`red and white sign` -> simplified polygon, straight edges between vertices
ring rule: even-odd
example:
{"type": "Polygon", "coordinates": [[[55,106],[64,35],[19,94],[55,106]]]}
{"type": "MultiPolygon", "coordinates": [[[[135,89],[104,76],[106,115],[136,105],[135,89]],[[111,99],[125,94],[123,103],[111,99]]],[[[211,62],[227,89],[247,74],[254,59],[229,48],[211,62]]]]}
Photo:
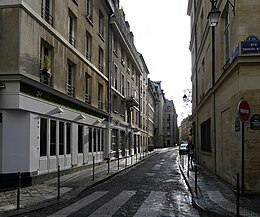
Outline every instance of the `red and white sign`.
{"type": "Polygon", "coordinates": [[[249,102],[242,100],[244,101],[240,101],[238,105],[238,116],[241,121],[245,122],[249,120],[250,116],[250,107],[248,103],[249,102]]]}

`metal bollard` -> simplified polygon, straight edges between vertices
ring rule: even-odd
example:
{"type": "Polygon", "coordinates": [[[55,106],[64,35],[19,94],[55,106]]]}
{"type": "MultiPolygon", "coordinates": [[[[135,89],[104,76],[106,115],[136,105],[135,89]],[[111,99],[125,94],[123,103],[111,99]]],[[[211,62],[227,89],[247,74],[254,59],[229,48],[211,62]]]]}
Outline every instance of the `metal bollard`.
{"type": "Polygon", "coordinates": [[[110,171],[110,158],[108,157],[110,157],[108,153],[107,164],[108,162],[108,175],[110,171]]]}
{"type": "Polygon", "coordinates": [[[236,207],[237,217],[239,217],[240,216],[239,211],[239,193],[240,189],[239,188],[239,173],[235,174],[237,175],[237,202],[236,207]]]}
{"type": "Polygon", "coordinates": [[[19,210],[20,206],[20,196],[21,182],[21,172],[18,172],[18,176],[17,191],[17,210],[19,210]]]}
{"type": "Polygon", "coordinates": [[[120,167],[120,162],[119,153],[118,155],[118,171],[120,167]]]}
{"type": "Polygon", "coordinates": [[[197,196],[197,165],[195,165],[195,193],[197,196]]]}
{"type": "Polygon", "coordinates": [[[60,200],[60,165],[58,165],[58,190],[57,188],[58,192],[57,199],[60,200]]]}
{"type": "Polygon", "coordinates": [[[95,156],[93,156],[93,175],[92,180],[94,180],[95,172],[95,156]]]}

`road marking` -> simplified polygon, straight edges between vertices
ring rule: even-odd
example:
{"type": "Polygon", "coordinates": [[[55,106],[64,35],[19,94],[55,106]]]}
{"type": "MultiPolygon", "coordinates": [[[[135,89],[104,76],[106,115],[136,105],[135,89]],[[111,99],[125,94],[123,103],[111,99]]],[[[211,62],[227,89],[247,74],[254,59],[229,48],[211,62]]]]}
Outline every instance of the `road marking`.
{"type": "Polygon", "coordinates": [[[123,205],[137,192],[135,191],[122,191],[119,195],[115,197],[111,200],[102,206],[90,215],[89,217],[109,217],[111,216],[123,205]]]}
{"type": "MultiPolygon", "coordinates": [[[[225,198],[224,197],[221,193],[222,192],[216,191],[209,191],[207,192],[209,196],[209,197],[212,201],[216,203],[226,210],[230,211],[228,212],[236,213],[236,204],[233,203],[225,198]]],[[[241,216],[252,217],[259,217],[259,215],[258,214],[244,208],[240,207],[239,209],[239,213],[241,216]]]]}
{"type": "Polygon", "coordinates": [[[97,191],[78,201],[63,209],[49,216],[50,217],[55,217],[60,216],[65,217],[70,215],[70,214],[75,212],[91,203],[103,196],[109,191],[97,191]]]}
{"type": "Polygon", "coordinates": [[[157,191],[159,192],[152,191],[142,205],[134,216],[135,217],[157,217],[160,211],[163,207],[163,204],[165,200],[165,196],[166,192],[157,191]]]}

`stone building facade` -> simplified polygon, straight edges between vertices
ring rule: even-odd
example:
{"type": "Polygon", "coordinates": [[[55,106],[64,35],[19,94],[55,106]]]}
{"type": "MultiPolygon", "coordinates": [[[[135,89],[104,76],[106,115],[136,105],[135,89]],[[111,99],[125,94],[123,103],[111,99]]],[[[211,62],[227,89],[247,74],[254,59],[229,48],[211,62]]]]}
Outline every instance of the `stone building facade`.
{"type": "Polygon", "coordinates": [[[260,63],[259,54],[260,46],[258,37],[260,37],[260,29],[256,24],[256,20],[259,20],[260,1],[254,0],[238,0],[234,6],[231,1],[214,1],[216,6],[220,11],[219,21],[216,27],[209,27],[207,17],[214,3],[210,1],[197,1],[189,0],[188,5],[188,14],[191,20],[191,35],[190,48],[192,59],[192,74],[191,78],[192,82],[192,136],[193,142],[196,147],[198,163],[202,164],[211,170],[216,174],[232,185],[236,185],[236,173],[240,174],[240,180],[244,180],[240,185],[247,191],[260,192],[260,136],[257,118],[260,112],[260,88],[259,84],[260,78],[260,63]],[[250,106],[250,119],[244,123],[244,140],[242,140],[242,124],[238,117],[238,105],[241,100],[247,101],[250,106]]]}

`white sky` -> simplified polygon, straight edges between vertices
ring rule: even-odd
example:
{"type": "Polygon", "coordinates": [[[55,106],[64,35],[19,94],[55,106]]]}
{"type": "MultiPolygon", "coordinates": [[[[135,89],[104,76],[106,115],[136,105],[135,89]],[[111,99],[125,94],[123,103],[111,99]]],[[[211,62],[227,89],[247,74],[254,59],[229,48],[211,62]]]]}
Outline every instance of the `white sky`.
{"type": "Polygon", "coordinates": [[[191,75],[191,54],[189,50],[190,34],[190,18],[187,14],[187,10],[188,0],[120,0],[120,4],[124,10],[126,18],[130,25],[130,29],[134,35],[134,42],[137,49],[143,56],[150,73],[149,78],[154,81],[162,81],[161,86],[165,93],[165,97],[169,100],[173,100],[178,116],[178,125],[183,118],[187,117],[188,111],[185,107],[182,99],[184,94],[184,89],[191,89],[191,83],[190,79],[191,75]]]}

